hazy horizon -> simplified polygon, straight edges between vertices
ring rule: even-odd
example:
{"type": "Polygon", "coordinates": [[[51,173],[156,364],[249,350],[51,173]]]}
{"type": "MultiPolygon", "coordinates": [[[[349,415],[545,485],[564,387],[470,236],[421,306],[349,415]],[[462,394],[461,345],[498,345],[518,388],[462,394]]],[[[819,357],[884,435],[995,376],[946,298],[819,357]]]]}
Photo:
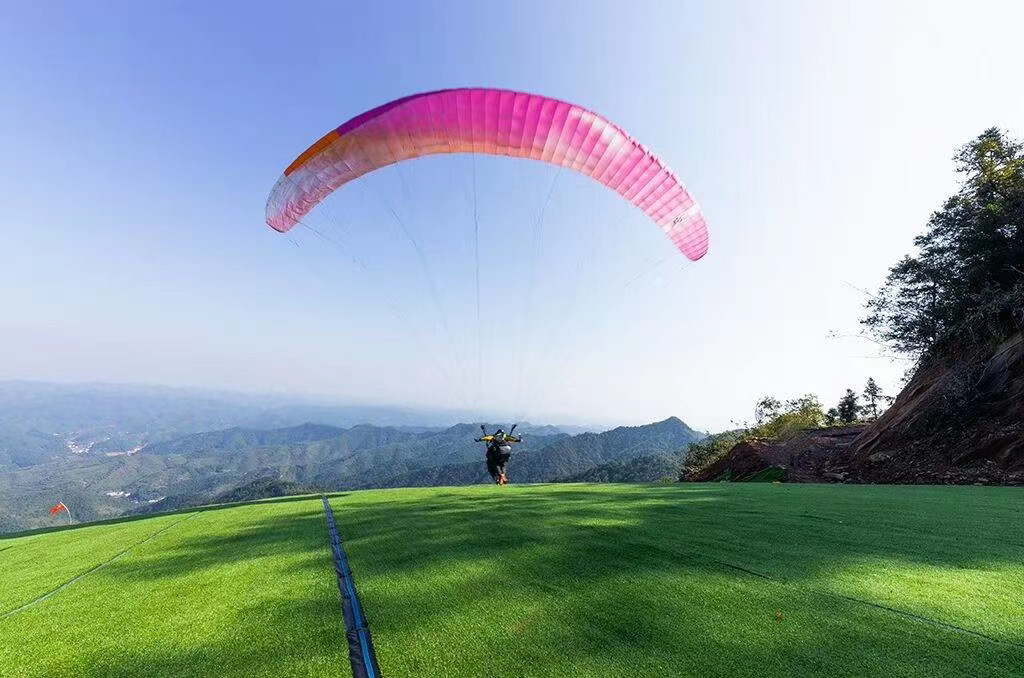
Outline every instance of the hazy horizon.
{"type": "MultiPolygon", "coordinates": [[[[0,379],[0,390],[5,386],[20,385],[30,388],[48,387],[72,390],[97,390],[109,392],[131,393],[136,392],[183,397],[207,398],[221,402],[258,403],[264,406],[291,406],[332,409],[377,410],[423,417],[412,425],[443,428],[467,424],[476,425],[481,423],[508,426],[512,424],[580,428],[604,431],[620,426],[634,426],[655,423],[674,417],[688,423],[680,413],[659,420],[630,422],[620,421],[588,421],[580,419],[562,419],[520,420],[503,416],[499,413],[479,413],[435,406],[429,403],[413,403],[360,401],[335,395],[293,392],[279,392],[255,390],[248,391],[198,386],[178,386],[140,382],[36,380],[26,379],[0,379]]],[[[357,423],[383,426],[393,425],[370,419],[357,423]]],[[[325,422],[310,420],[311,424],[324,424],[325,422]]]]}

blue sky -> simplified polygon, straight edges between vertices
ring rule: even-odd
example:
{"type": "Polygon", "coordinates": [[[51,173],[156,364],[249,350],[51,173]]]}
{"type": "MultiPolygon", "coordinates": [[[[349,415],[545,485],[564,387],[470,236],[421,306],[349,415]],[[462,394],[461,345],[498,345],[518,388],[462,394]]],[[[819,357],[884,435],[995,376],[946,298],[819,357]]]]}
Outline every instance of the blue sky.
{"type": "Polygon", "coordinates": [[[0,203],[0,305],[0,378],[126,381],[328,396],[345,400],[460,407],[536,420],[633,423],[677,414],[696,427],[718,429],[747,417],[758,396],[817,393],[828,403],[872,374],[894,392],[906,366],[855,337],[865,289],[874,289],[955,184],[950,158],[955,148],[993,124],[1024,137],[1024,92],[1018,83],[1021,3],[666,2],[362,3],[53,2],[12,4],[0,26],[0,203]],[[463,156],[420,159],[367,177],[333,196],[310,220],[330,241],[304,229],[283,237],[263,224],[265,196],[283,168],[312,141],[355,114],[408,93],[462,85],[508,87],[573,100],[608,116],[667,160],[701,203],[711,228],[711,252],[698,264],[687,263],[643,216],[597,183],[547,166],[509,159],[463,156]],[[482,323],[476,317],[472,210],[475,199],[480,222],[482,323]],[[426,271],[390,213],[389,204],[412,232],[428,261],[426,271]]]}

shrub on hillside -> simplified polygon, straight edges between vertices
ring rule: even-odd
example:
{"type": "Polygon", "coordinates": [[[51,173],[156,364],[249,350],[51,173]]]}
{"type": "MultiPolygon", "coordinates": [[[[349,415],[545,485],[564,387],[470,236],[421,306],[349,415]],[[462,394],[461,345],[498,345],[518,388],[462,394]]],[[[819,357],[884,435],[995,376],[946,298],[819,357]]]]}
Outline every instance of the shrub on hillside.
{"type": "Polygon", "coordinates": [[[686,477],[698,473],[717,461],[725,457],[736,444],[744,441],[783,438],[801,429],[818,428],[826,425],[826,416],[819,398],[813,394],[807,394],[803,396],[783,402],[771,396],[763,397],[755,407],[755,425],[711,436],[697,443],[691,444],[687,453],[682,475],[686,477]]]}
{"type": "Polygon", "coordinates": [[[689,446],[682,471],[682,477],[694,474],[706,468],[728,454],[732,447],[743,440],[746,432],[742,430],[721,433],[710,436],[689,446]]]}

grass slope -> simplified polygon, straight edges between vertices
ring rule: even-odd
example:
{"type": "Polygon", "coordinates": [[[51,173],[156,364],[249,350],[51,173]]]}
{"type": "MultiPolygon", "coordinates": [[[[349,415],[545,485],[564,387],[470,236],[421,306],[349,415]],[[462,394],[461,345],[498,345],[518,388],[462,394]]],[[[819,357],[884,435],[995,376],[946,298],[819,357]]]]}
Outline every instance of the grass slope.
{"type": "Polygon", "coordinates": [[[13,614],[0,615],[0,676],[26,678],[40,676],[350,676],[337,590],[320,498],[303,498],[165,516],[0,541],[0,600],[6,610],[99,565],[106,563],[41,602],[13,614]]]}
{"type": "Polygon", "coordinates": [[[1024,495],[1012,488],[717,484],[662,486],[510,486],[353,493],[332,502],[374,635],[382,668],[388,676],[721,676],[999,676],[1020,675],[1024,662],[1024,529],[1021,519],[1024,495]]]}
{"type": "Polygon", "coordinates": [[[149,521],[134,523],[97,525],[55,532],[45,536],[35,535],[0,541],[0,561],[4,575],[0,593],[0,617],[54,590],[69,581],[86,573],[170,525],[180,518],[172,516],[165,516],[149,521]]]}
{"type": "MultiPolygon", "coordinates": [[[[375,490],[331,498],[386,678],[508,676],[609,677],[631,675],[700,676],[1019,676],[1024,662],[1024,494],[1014,488],[689,484],[672,486],[566,485],[375,490]]],[[[350,676],[336,586],[320,499],[290,498],[0,540],[0,676],[350,676]],[[59,588],[56,593],[12,614],[8,612],[59,588]]]]}

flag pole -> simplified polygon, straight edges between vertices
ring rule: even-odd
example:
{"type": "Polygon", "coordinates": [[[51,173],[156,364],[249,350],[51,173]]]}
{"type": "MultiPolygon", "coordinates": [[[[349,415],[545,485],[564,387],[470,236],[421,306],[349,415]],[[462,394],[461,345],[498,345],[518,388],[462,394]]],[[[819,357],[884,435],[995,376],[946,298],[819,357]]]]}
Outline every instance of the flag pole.
{"type": "Polygon", "coordinates": [[[59,501],[55,506],[51,507],[50,512],[52,518],[59,514],[60,510],[64,510],[67,514],[69,519],[69,525],[73,524],[73,518],[70,510],[63,501],[59,501]]]}

